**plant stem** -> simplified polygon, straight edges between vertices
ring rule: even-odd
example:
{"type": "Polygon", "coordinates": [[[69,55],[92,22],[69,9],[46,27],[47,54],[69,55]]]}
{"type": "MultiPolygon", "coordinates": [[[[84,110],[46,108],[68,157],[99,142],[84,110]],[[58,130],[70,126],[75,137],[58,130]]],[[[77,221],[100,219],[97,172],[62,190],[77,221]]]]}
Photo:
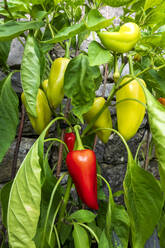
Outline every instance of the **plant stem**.
{"type": "MultiPolygon", "coordinates": [[[[59,147],[59,152],[58,157],[57,168],[56,175],[58,179],[60,176],[62,161],[63,148],[63,144],[61,143],[59,147]]],[[[67,99],[66,107],[64,117],[67,118],[70,106],[70,99],[67,99]]],[[[64,134],[65,130],[63,129],[62,128],[61,139],[63,142],[64,140],[64,134]]]]}
{"type": "Polygon", "coordinates": [[[106,86],[108,77],[108,64],[105,64],[104,78],[104,83],[102,93],[102,97],[105,97],[106,86]]]}
{"type": "Polygon", "coordinates": [[[4,0],[4,7],[9,14],[9,16],[13,19],[14,19],[13,16],[10,11],[8,5],[7,0],[4,0]]]}
{"type": "Polygon", "coordinates": [[[70,58],[70,51],[71,37],[68,42],[67,40],[66,42],[65,45],[66,43],[65,56],[66,58],[70,58]]]}
{"type": "Polygon", "coordinates": [[[57,229],[59,232],[62,224],[62,220],[64,217],[65,212],[66,208],[70,195],[70,193],[72,185],[72,180],[70,176],[68,176],[67,187],[65,193],[65,195],[63,201],[62,208],[61,206],[60,211],[57,225],[57,229]]]}
{"type": "Polygon", "coordinates": [[[98,138],[97,139],[97,135],[95,135],[93,147],[93,151],[95,151],[96,146],[98,138]]]}
{"type": "Polygon", "coordinates": [[[120,76],[118,66],[118,58],[116,53],[114,53],[114,68],[113,79],[115,83],[117,83],[119,78],[120,78],[120,76]]]}
{"type": "Polygon", "coordinates": [[[128,56],[129,66],[130,73],[133,77],[134,76],[134,72],[133,65],[132,56],[130,55],[128,56]]]}
{"type": "Polygon", "coordinates": [[[18,38],[17,36],[18,41],[20,42],[23,47],[25,47],[25,45],[19,36],[18,38]]]}
{"type": "Polygon", "coordinates": [[[76,150],[84,150],[84,149],[81,138],[80,139],[79,129],[80,129],[82,128],[78,125],[77,125],[73,127],[75,128],[74,129],[76,136],[77,146],[76,150]]]}
{"type": "Polygon", "coordinates": [[[136,77],[138,77],[144,73],[154,68],[152,67],[148,67],[146,68],[142,71],[136,74],[136,77]]]}
{"type": "Polygon", "coordinates": [[[147,170],[149,162],[149,154],[150,140],[150,132],[148,124],[147,127],[148,125],[147,132],[147,136],[146,147],[145,158],[144,165],[144,169],[147,170]]]}
{"type": "Polygon", "coordinates": [[[25,113],[25,109],[23,104],[22,103],[21,110],[22,108],[21,113],[21,119],[19,128],[17,141],[16,146],[14,152],[14,158],[12,164],[11,180],[14,179],[16,173],[17,165],[18,154],[19,152],[20,144],[22,136],[23,127],[24,125],[25,113]]]}

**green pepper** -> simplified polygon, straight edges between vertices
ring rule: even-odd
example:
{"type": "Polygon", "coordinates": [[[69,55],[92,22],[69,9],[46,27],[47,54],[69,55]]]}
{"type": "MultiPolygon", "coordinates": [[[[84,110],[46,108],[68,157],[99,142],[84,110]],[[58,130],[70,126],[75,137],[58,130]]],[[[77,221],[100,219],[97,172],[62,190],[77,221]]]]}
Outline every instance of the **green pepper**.
{"type": "MultiPolygon", "coordinates": [[[[92,120],[101,109],[104,105],[106,101],[105,100],[103,97],[98,97],[94,99],[94,102],[91,108],[88,112],[84,114],[84,120],[88,121],[86,122],[89,123],[92,121],[92,120]]],[[[101,114],[96,121],[93,126],[94,129],[103,128],[112,128],[112,121],[110,112],[108,108],[108,106],[101,114]]],[[[96,132],[99,138],[103,143],[107,143],[110,135],[111,134],[111,130],[104,130],[104,129],[96,132]]]]}
{"type": "MultiPolygon", "coordinates": [[[[145,104],[146,102],[145,96],[143,90],[138,81],[139,80],[146,86],[145,82],[142,79],[138,78],[140,79],[133,80],[128,83],[120,89],[117,91],[116,96],[117,106],[116,104],[117,116],[118,130],[127,141],[135,135],[143,120],[145,112],[145,107],[141,103],[145,104]]],[[[120,86],[131,80],[131,77],[126,77],[121,81],[120,86]]]]}
{"type": "Polygon", "coordinates": [[[125,24],[121,26],[119,31],[117,32],[113,32],[103,31],[98,33],[98,35],[102,43],[105,47],[106,48],[115,52],[122,53],[124,53],[130,51],[134,47],[138,40],[140,36],[140,30],[138,25],[134,23],[125,23],[125,24]]]}
{"type": "Polygon", "coordinates": [[[64,81],[64,77],[65,71],[70,60],[67,58],[56,58],[51,67],[50,73],[48,81],[47,95],[50,106],[54,109],[56,109],[58,105],[62,102],[64,95],[64,91],[63,87],[64,81]]]}
{"type": "MultiPolygon", "coordinates": [[[[38,89],[38,91],[36,103],[36,107],[37,117],[33,117],[30,113],[27,112],[29,118],[33,128],[35,132],[39,135],[40,135],[45,128],[49,123],[51,119],[52,114],[50,109],[48,103],[45,93],[40,89],[38,89]]],[[[25,108],[25,110],[27,105],[26,101],[24,93],[24,91],[21,96],[22,103],[24,104],[25,108]]]]}

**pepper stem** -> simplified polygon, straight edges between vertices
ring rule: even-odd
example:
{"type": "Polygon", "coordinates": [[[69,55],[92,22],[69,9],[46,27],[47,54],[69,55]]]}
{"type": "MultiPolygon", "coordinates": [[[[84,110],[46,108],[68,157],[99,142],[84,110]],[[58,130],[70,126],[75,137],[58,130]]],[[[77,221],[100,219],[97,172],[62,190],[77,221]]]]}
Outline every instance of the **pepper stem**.
{"type": "Polygon", "coordinates": [[[118,67],[118,58],[116,52],[114,55],[114,69],[113,78],[115,83],[117,83],[117,82],[120,77],[120,75],[118,67]]]}
{"type": "Polygon", "coordinates": [[[130,73],[133,77],[134,76],[134,72],[133,65],[132,56],[130,55],[128,56],[129,66],[130,73]]]}
{"type": "Polygon", "coordinates": [[[81,138],[80,139],[79,129],[80,129],[82,128],[78,125],[75,125],[74,128],[76,136],[76,140],[77,144],[76,150],[84,150],[84,148],[81,138]]]}

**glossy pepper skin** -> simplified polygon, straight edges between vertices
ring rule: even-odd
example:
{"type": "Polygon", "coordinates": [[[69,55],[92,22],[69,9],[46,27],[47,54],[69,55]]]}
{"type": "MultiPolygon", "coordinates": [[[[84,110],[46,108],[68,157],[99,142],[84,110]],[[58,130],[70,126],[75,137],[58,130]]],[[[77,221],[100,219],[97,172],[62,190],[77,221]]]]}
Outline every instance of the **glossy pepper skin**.
{"type": "MultiPolygon", "coordinates": [[[[117,91],[116,96],[116,101],[118,102],[116,106],[117,113],[117,117],[118,129],[119,131],[126,140],[128,140],[134,136],[135,135],[143,120],[145,112],[145,107],[140,103],[136,101],[131,100],[127,100],[120,102],[119,101],[123,100],[127,98],[132,98],[136,99],[145,104],[146,104],[146,101],[144,93],[142,88],[140,85],[137,80],[132,80],[127,84],[117,91]]],[[[121,81],[120,85],[124,84],[125,83],[131,79],[130,77],[126,77],[121,81]]],[[[138,81],[139,80],[146,86],[145,82],[141,79],[139,77],[138,81]]]]}
{"type": "MultiPolygon", "coordinates": [[[[31,115],[27,112],[29,118],[35,132],[39,135],[40,135],[45,128],[47,126],[51,119],[52,113],[49,107],[47,99],[45,93],[44,94],[43,90],[39,89],[38,91],[36,104],[36,108],[37,116],[36,118],[31,115]]],[[[24,104],[26,110],[26,102],[24,92],[23,92],[21,96],[22,103],[24,104]]]]}
{"type": "Polygon", "coordinates": [[[45,94],[47,95],[48,83],[48,79],[46,79],[42,82],[41,86],[45,94]]]}
{"type": "Polygon", "coordinates": [[[71,176],[75,185],[78,194],[80,198],[89,208],[97,210],[98,209],[97,196],[97,187],[96,166],[96,158],[95,154],[92,150],[86,149],[82,150],[80,150],[72,151],[67,154],[66,161],[67,166],[69,173],[71,176]]]}
{"type": "Polygon", "coordinates": [[[68,132],[70,133],[65,133],[64,137],[64,141],[66,144],[70,152],[73,151],[76,137],[74,133],[72,132],[68,132]]]}
{"type": "Polygon", "coordinates": [[[49,76],[48,82],[47,95],[50,106],[54,109],[56,109],[58,105],[62,102],[64,95],[63,85],[64,83],[64,77],[65,71],[70,60],[67,58],[57,58],[52,64],[49,76]]]}
{"type": "MultiPolygon", "coordinates": [[[[90,110],[85,114],[84,115],[84,120],[88,122],[86,123],[90,123],[92,120],[101,109],[104,105],[106,101],[105,100],[103,97],[96,97],[94,100],[94,102],[90,110]]],[[[93,126],[93,129],[102,128],[112,128],[112,121],[110,111],[109,112],[108,106],[99,117],[96,121],[93,126]]],[[[110,130],[101,130],[96,132],[98,137],[103,143],[107,143],[111,132],[110,130]]]]}
{"type": "Polygon", "coordinates": [[[130,51],[135,45],[140,37],[140,30],[138,25],[130,22],[131,23],[126,23],[121,26],[119,31],[117,32],[113,32],[103,31],[98,33],[98,35],[104,47],[115,52],[122,53],[124,53],[130,51]]]}

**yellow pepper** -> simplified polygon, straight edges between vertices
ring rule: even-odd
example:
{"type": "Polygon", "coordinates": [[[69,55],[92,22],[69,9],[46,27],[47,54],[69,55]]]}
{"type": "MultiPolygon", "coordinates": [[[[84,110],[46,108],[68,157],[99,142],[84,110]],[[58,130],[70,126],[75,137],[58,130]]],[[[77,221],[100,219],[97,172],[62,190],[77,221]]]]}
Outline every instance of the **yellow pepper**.
{"type": "Polygon", "coordinates": [[[64,77],[65,71],[70,60],[67,58],[56,58],[51,67],[50,73],[48,81],[47,95],[49,103],[52,108],[56,109],[58,105],[62,102],[64,95],[64,91],[63,87],[64,81],[64,77]]]}
{"type": "MultiPolygon", "coordinates": [[[[38,91],[36,103],[36,108],[37,116],[36,118],[32,116],[32,115],[27,112],[29,118],[33,128],[35,132],[39,135],[40,135],[45,128],[49,123],[51,119],[52,113],[49,107],[47,99],[45,93],[42,91],[44,90],[39,89],[38,91]]],[[[24,91],[21,96],[22,103],[23,103],[25,107],[25,109],[27,105],[24,93],[24,91]]]]}
{"type": "Polygon", "coordinates": [[[47,95],[48,83],[48,79],[46,79],[42,82],[41,86],[45,94],[47,95]]]}
{"type": "MultiPolygon", "coordinates": [[[[116,96],[117,106],[116,104],[117,116],[118,130],[127,141],[135,135],[143,120],[145,112],[145,106],[144,106],[140,103],[141,101],[144,105],[146,102],[145,96],[143,90],[138,81],[138,80],[146,86],[145,82],[142,79],[138,78],[137,80],[133,80],[131,81],[127,84],[117,91],[116,96]],[[129,98],[135,99],[136,100],[126,100],[129,98]]],[[[126,77],[121,81],[120,86],[132,79],[130,78],[132,77],[126,77]]]]}
{"type": "MultiPolygon", "coordinates": [[[[92,120],[101,109],[104,105],[106,101],[105,100],[103,97],[98,97],[94,99],[94,102],[91,108],[88,112],[84,114],[84,121],[85,119],[87,123],[90,123],[92,120]]],[[[93,127],[93,129],[102,128],[112,128],[112,121],[110,112],[108,108],[108,106],[101,114],[94,124],[93,127]]],[[[110,135],[111,134],[111,130],[106,130],[102,129],[104,130],[96,131],[97,135],[99,138],[103,143],[107,143],[110,135]]]]}
{"type": "Polygon", "coordinates": [[[119,31],[117,32],[113,32],[103,31],[98,33],[98,35],[102,43],[105,47],[106,48],[115,52],[122,53],[124,53],[130,51],[134,47],[138,40],[140,36],[140,29],[138,25],[130,22],[131,23],[126,23],[121,26],[119,31]]]}

